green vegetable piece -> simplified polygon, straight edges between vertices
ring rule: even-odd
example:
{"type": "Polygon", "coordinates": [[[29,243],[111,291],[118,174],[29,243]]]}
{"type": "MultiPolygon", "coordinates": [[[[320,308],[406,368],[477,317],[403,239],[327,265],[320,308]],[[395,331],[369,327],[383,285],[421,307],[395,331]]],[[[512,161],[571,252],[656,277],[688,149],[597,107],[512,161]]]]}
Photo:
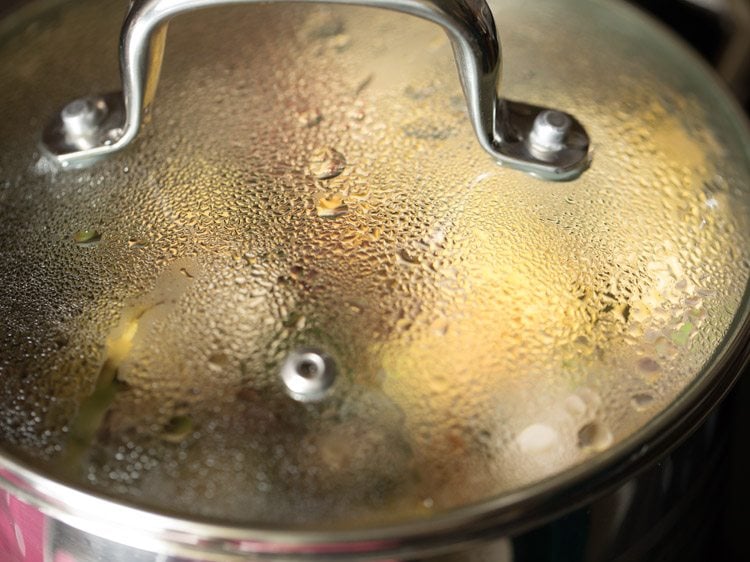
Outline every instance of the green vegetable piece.
{"type": "Polygon", "coordinates": [[[694,328],[694,324],[688,322],[683,324],[679,329],[672,334],[671,338],[674,343],[678,345],[683,346],[687,344],[689,337],[692,332],[694,328]]]}
{"type": "Polygon", "coordinates": [[[101,234],[94,229],[87,228],[77,231],[73,236],[75,243],[79,245],[93,245],[97,243],[101,238],[101,234]]]}

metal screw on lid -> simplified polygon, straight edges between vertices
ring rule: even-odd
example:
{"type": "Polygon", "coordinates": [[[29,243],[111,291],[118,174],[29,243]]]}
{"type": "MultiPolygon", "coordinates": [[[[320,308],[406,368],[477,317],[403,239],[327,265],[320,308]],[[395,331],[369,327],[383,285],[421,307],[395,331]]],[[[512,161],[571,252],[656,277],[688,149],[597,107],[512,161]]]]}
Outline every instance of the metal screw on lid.
{"type": "Polygon", "coordinates": [[[553,153],[558,152],[566,148],[566,137],[572,125],[572,120],[567,114],[557,111],[551,110],[547,110],[540,113],[534,121],[533,127],[529,138],[529,142],[534,150],[544,153],[553,153]]]}
{"type": "Polygon", "coordinates": [[[61,117],[66,134],[72,137],[84,137],[96,132],[98,127],[106,116],[107,112],[107,107],[103,99],[85,98],[74,100],[65,106],[61,112],[61,117]]]}
{"type": "Polygon", "coordinates": [[[332,385],[337,375],[337,371],[335,363],[331,357],[324,353],[313,349],[302,349],[291,352],[282,366],[280,374],[290,396],[299,401],[315,401],[323,398],[332,385]]]}

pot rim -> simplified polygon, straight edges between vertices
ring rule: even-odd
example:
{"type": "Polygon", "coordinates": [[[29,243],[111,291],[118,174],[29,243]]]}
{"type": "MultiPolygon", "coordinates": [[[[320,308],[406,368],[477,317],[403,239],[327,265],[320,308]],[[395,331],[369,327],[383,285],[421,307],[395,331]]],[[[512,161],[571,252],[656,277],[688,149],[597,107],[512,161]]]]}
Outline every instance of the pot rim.
{"type": "MultiPolygon", "coordinates": [[[[576,508],[631,478],[684,441],[701,423],[725,396],[750,362],[750,285],[748,281],[736,314],[721,343],[701,371],[670,405],[633,434],[595,457],[539,481],[488,500],[448,511],[425,519],[378,527],[339,531],[320,531],[264,525],[246,526],[161,512],[70,485],[37,472],[30,463],[19,459],[0,447],[0,487],[54,519],[80,530],[130,546],[177,556],[208,557],[212,560],[235,560],[237,556],[294,560],[357,560],[443,553],[479,541],[514,534],[542,524],[576,508]]],[[[704,77],[704,82],[721,97],[745,143],[747,157],[750,161],[750,128],[742,110],[712,69],[667,28],[625,3],[614,3],[610,9],[629,12],[664,36],[704,77]]],[[[57,8],[69,0],[48,0],[23,6],[0,21],[0,37],[51,8],[57,8]]]]}

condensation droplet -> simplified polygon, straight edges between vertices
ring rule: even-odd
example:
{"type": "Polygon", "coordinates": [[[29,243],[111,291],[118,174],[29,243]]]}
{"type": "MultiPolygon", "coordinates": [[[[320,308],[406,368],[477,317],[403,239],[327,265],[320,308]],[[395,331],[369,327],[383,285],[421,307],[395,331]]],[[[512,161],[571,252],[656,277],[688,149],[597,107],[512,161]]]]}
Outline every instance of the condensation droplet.
{"type": "Polygon", "coordinates": [[[653,403],[654,398],[651,394],[645,393],[638,393],[633,396],[631,402],[633,408],[639,411],[645,410],[648,407],[653,403]]]}
{"type": "Polygon", "coordinates": [[[550,449],[558,440],[558,432],[546,424],[538,424],[533,424],[527,427],[519,433],[516,439],[521,451],[525,453],[539,453],[550,449]]]}
{"type": "Polygon", "coordinates": [[[320,196],[316,202],[316,210],[319,217],[332,218],[340,216],[347,213],[349,208],[340,192],[329,196],[320,196]]]}
{"type": "Polygon", "coordinates": [[[577,395],[571,395],[565,399],[564,405],[566,410],[573,416],[582,416],[586,413],[587,405],[581,397],[577,395]]]}
{"type": "Polygon", "coordinates": [[[306,127],[311,128],[316,126],[321,123],[323,119],[323,115],[321,111],[317,109],[313,109],[300,113],[299,118],[299,122],[306,127]]]}
{"type": "Polygon", "coordinates": [[[346,303],[348,310],[354,314],[361,314],[363,311],[363,306],[359,304],[353,302],[349,302],[347,303],[346,303]]]}
{"type": "Polygon", "coordinates": [[[309,165],[309,170],[312,175],[321,180],[331,179],[340,175],[344,170],[346,166],[346,159],[344,155],[335,149],[329,147],[322,149],[316,150],[310,158],[309,165]]]}
{"type": "Polygon", "coordinates": [[[638,363],[638,368],[645,372],[652,373],[656,372],[660,370],[660,366],[658,362],[651,358],[646,357],[639,360],[638,363]]]}
{"type": "Polygon", "coordinates": [[[599,394],[589,388],[583,387],[576,390],[576,395],[585,403],[587,412],[592,414],[598,411],[601,405],[601,398],[599,394]]]}
{"type": "Polygon", "coordinates": [[[147,244],[146,240],[142,240],[137,238],[132,238],[128,240],[128,247],[134,249],[139,249],[144,248],[147,244]]]}
{"type": "Polygon", "coordinates": [[[215,370],[221,370],[229,364],[229,358],[225,353],[218,352],[211,355],[208,359],[209,367],[215,370]]]}
{"type": "Polygon", "coordinates": [[[356,108],[358,109],[353,109],[348,112],[348,117],[353,121],[361,122],[365,119],[366,115],[364,110],[360,108],[356,108]]]}
{"type": "Polygon", "coordinates": [[[419,263],[418,257],[406,249],[401,249],[398,254],[400,260],[407,264],[414,265],[419,263]]]}
{"type": "Polygon", "coordinates": [[[578,432],[578,446],[583,449],[592,449],[596,451],[602,451],[609,447],[612,443],[613,437],[609,429],[600,422],[594,421],[582,426],[578,432]]]}

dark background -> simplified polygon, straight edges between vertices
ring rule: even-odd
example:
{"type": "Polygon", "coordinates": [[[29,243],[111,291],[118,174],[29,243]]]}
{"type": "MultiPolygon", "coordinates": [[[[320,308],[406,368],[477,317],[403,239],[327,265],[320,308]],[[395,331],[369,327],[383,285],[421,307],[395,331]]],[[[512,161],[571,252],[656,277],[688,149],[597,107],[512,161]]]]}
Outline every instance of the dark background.
{"type": "MultiPolygon", "coordinates": [[[[749,114],[750,112],[750,0],[629,0],[634,4],[655,16],[685,39],[714,67],[721,78],[730,88],[749,114]]],[[[733,409],[734,421],[732,425],[730,468],[727,497],[715,499],[724,504],[722,523],[714,538],[714,551],[716,556],[711,562],[750,562],[750,375],[745,374],[727,399],[733,409]]]]}
{"type": "Polygon", "coordinates": [[[700,53],[717,71],[721,77],[729,86],[747,110],[750,110],[750,0],[628,0],[633,4],[650,13],[678,33],[700,53]]]}
{"type": "MultiPolygon", "coordinates": [[[[709,62],[746,110],[750,114],[750,0],[627,0],[633,4],[650,13],[681,36],[709,62]]],[[[723,517],[721,527],[715,534],[714,556],[710,562],[750,562],[750,375],[745,375],[726,400],[734,411],[735,422],[732,426],[732,443],[728,488],[729,492],[726,497],[717,497],[716,501],[723,503],[723,517]]],[[[14,8],[32,0],[0,0],[0,17],[14,8]]]]}

